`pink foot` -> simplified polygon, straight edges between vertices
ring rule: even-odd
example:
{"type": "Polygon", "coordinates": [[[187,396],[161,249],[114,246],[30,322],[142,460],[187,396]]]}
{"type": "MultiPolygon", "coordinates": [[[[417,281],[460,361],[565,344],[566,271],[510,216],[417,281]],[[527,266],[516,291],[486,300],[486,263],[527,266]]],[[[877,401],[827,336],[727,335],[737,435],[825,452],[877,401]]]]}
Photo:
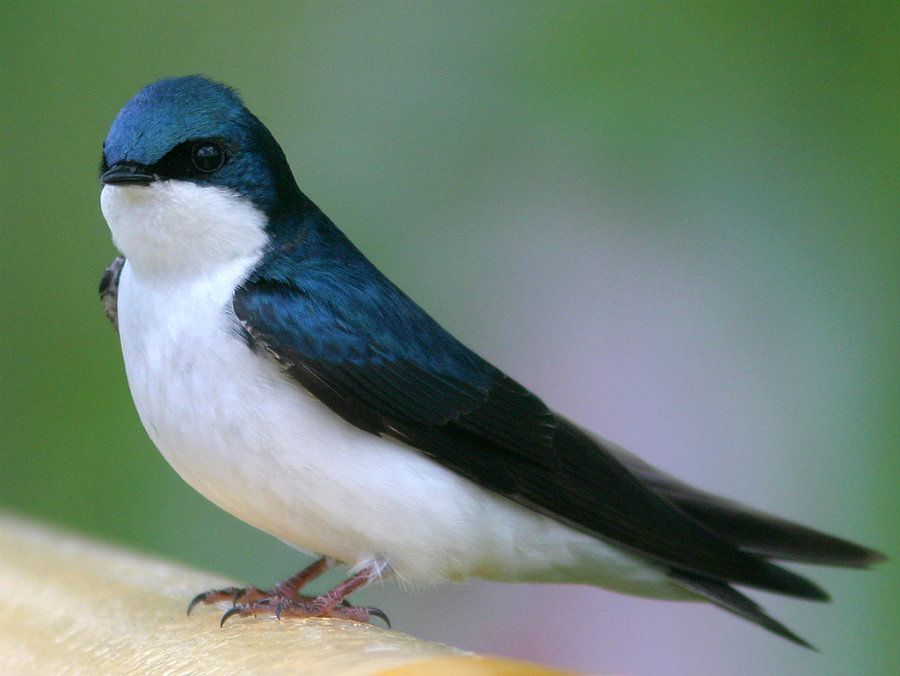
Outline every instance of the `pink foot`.
{"type": "Polygon", "coordinates": [[[261,614],[273,615],[278,618],[287,617],[333,617],[369,623],[374,617],[381,618],[389,628],[390,620],[380,609],[353,606],[346,600],[349,595],[367,585],[373,579],[374,571],[366,567],[330,591],[317,597],[303,596],[300,592],[307,584],[335,566],[337,561],[330,557],[323,557],[283,582],[278,584],[270,592],[253,587],[239,588],[233,587],[209,591],[196,595],[187,608],[188,615],[199,602],[208,605],[228,600],[234,605],[222,616],[220,627],[234,615],[245,617],[261,614]]]}

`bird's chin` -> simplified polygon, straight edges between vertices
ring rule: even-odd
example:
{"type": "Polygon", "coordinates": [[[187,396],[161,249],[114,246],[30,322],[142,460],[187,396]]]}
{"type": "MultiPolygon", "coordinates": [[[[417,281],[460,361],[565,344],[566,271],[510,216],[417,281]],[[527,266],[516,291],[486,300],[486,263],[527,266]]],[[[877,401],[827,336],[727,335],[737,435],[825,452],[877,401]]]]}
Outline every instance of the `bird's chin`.
{"type": "Polygon", "coordinates": [[[138,238],[135,231],[139,229],[144,231],[149,230],[143,220],[151,215],[161,207],[154,184],[146,185],[115,185],[107,184],[101,189],[100,200],[101,211],[107,223],[116,247],[129,258],[136,256],[140,258],[138,238]]]}
{"type": "Polygon", "coordinates": [[[147,184],[105,185],[101,192],[101,210],[110,229],[115,245],[126,257],[136,272],[156,272],[192,274],[258,252],[266,242],[265,228],[266,216],[247,198],[216,186],[203,186],[186,181],[164,180],[147,184]]]}

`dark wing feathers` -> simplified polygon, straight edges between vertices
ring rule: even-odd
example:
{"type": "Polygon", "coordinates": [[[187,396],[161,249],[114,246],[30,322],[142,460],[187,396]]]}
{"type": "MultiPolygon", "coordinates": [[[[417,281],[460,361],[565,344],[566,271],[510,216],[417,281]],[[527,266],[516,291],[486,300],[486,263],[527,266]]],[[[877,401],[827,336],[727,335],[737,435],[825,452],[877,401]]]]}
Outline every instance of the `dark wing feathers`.
{"type": "Polygon", "coordinates": [[[674,582],[706,599],[718,606],[752,622],[756,623],[777,635],[809,649],[816,650],[816,648],[782,624],[767,614],[763,608],[747,597],[723,582],[709,578],[697,576],[681,571],[672,571],[669,576],[674,582]]]}
{"type": "Polygon", "coordinates": [[[252,346],[269,352],[302,385],[348,421],[372,433],[397,438],[474,481],[517,502],[669,567],[674,580],[736,613],[798,643],[804,643],[727,585],[744,584],[809,599],[826,600],[827,594],[808,580],[767,561],[767,557],[862,566],[877,560],[875,553],[826,535],[755,512],[682,484],[614,445],[592,437],[548,409],[541,400],[457,341],[343,241],[344,253],[340,260],[321,261],[321,252],[307,260],[285,260],[273,252],[235,294],[232,307],[252,346]]]}
{"type": "Polygon", "coordinates": [[[725,539],[738,545],[741,549],[767,558],[813,564],[862,568],[868,567],[885,559],[881,553],[841,538],[835,537],[728,499],[695,488],[665,473],[618,446],[604,440],[600,442],[633,473],[658,494],[666,498],[684,512],[705,525],[725,539]]]}
{"type": "Polygon", "coordinates": [[[543,402],[519,384],[499,372],[481,405],[462,413],[452,422],[462,429],[507,451],[544,466],[557,467],[559,463],[559,453],[554,444],[554,437],[557,426],[556,418],[543,402]],[[537,455],[532,449],[540,449],[537,455]]]}
{"type": "Polygon", "coordinates": [[[557,443],[567,450],[566,469],[551,480],[526,468],[516,467],[518,485],[525,487],[525,498],[541,511],[571,523],[574,527],[593,532],[637,553],[667,564],[673,568],[715,578],[754,586],[808,599],[823,600],[828,596],[819,587],[802,577],[743,551],[718,536],[704,524],[687,516],[663,496],[653,491],[603,447],[602,442],[590,436],[574,425],[560,418],[557,443]]]}

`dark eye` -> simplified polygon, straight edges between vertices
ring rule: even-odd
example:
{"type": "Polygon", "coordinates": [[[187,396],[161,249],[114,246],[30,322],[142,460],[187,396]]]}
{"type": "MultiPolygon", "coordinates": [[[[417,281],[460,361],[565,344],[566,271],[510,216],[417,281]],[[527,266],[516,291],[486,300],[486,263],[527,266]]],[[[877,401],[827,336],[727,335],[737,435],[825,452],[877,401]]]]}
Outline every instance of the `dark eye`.
{"type": "Polygon", "coordinates": [[[222,167],[227,161],[227,156],[225,150],[220,144],[214,142],[202,141],[193,146],[191,153],[191,162],[198,171],[205,173],[211,173],[216,171],[222,167]]]}

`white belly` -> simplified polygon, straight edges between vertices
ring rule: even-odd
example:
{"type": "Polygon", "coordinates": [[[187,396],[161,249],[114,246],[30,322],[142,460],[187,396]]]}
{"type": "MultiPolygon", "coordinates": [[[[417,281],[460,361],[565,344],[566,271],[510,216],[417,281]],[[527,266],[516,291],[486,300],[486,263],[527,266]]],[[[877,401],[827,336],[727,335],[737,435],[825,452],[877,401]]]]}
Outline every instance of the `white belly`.
{"type": "Polygon", "coordinates": [[[230,311],[231,291],[257,260],[255,256],[223,264],[215,275],[169,282],[139,277],[127,262],[121,276],[118,299],[121,342],[129,382],[138,413],[151,438],[174,469],[199,492],[231,514],[295,546],[327,554],[352,565],[387,564],[401,579],[417,584],[475,576],[490,579],[589,583],[648,596],[681,596],[656,567],[481,488],[397,441],[377,437],[348,424],[284,374],[274,361],[248,348],[230,311]]]}

